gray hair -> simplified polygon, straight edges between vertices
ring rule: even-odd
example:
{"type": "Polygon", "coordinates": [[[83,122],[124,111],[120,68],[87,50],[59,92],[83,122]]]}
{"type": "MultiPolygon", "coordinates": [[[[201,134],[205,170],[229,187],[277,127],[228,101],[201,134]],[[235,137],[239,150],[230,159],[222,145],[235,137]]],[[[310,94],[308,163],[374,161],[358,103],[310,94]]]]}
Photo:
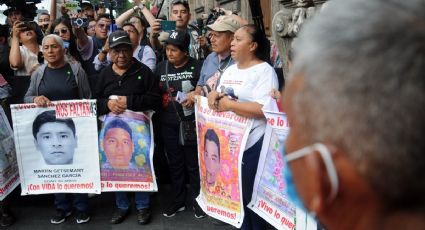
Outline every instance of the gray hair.
{"type": "Polygon", "coordinates": [[[425,78],[425,3],[420,0],[401,1],[397,0],[332,0],[327,7],[312,20],[306,23],[294,45],[295,53],[292,76],[302,76],[303,86],[294,96],[292,101],[297,123],[304,131],[304,138],[312,143],[318,141],[334,144],[345,151],[357,170],[368,182],[389,210],[403,209],[412,210],[425,208],[425,78]]]}
{"type": "Polygon", "coordinates": [[[62,48],[63,49],[65,48],[64,43],[61,37],[55,34],[50,34],[46,36],[45,36],[42,41],[42,45],[44,48],[45,41],[46,43],[47,39],[51,38],[55,39],[55,40],[62,48]]]}

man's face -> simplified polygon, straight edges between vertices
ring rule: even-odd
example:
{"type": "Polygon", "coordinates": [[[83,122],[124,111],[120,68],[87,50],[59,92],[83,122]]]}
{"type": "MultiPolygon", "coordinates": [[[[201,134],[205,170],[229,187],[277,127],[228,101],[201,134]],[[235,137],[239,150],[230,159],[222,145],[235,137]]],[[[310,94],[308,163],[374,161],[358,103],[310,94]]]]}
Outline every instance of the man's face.
{"type": "Polygon", "coordinates": [[[35,145],[37,150],[40,151],[43,157],[46,164],[51,165],[58,165],[71,164],[73,161],[74,152],[77,145],[77,139],[74,135],[72,130],[66,124],[57,122],[49,122],[51,123],[46,123],[41,126],[36,136],[35,145]]]}
{"type": "MultiPolygon", "coordinates": [[[[291,129],[285,142],[285,150],[286,154],[291,153],[295,151],[305,147],[311,144],[305,137],[305,130],[299,126],[299,122],[297,122],[297,117],[293,107],[292,102],[295,94],[302,89],[303,85],[303,76],[295,76],[290,79],[285,87],[283,99],[283,106],[288,117],[288,121],[291,125],[291,129]]],[[[308,180],[304,180],[310,176],[305,174],[306,169],[306,165],[303,159],[301,159],[290,162],[289,166],[293,176],[294,182],[297,188],[297,191],[301,198],[305,198],[310,196],[312,194],[308,194],[311,189],[309,189],[308,180]]]]}
{"type": "Polygon", "coordinates": [[[85,6],[82,10],[82,14],[87,18],[94,18],[94,12],[93,8],[89,6],[85,6]]]}
{"type": "Polygon", "coordinates": [[[233,34],[229,32],[225,32],[211,31],[209,35],[211,43],[212,51],[213,51],[219,54],[230,52],[230,48],[233,37],[233,34]]]}
{"type": "Polygon", "coordinates": [[[185,7],[181,4],[175,4],[177,5],[173,5],[171,11],[170,20],[175,21],[176,21],[176,27],[180,29],[186,29],[190,19],[191,15],[185,7]]]}
{"type": "Polygon", "coordinates": [[[23,17],[21,11],[12,11],[11,13],[10,11],[7,17],[10,24],[11,25],[15,25],[13,24],[17,21],[23,21],[23,17]]]}
{"type": "Polygon", "coordinates": [[[112,61],[116,66],[122,69],[129,68],[131,63],[133,51],[131,46],[127,45],[119,45],[119,46],[112,48],[111,48],[109,53],[112,61]]]}
{"type": "Polygon", "coordinates": [[[204,157],[205,162],[206,172],[206,181],[209,187],[215,184],[216,179],[217,175],[220,171],[220,163],[219,148],[215,142],[208,140],[206,140],[204,153],[205,159],[204,157]]]}
{"type": "Polygon", "coordinates": [[[102,146],[108,161],[113,168],[126,169],[128,168],[132,155],[134,151],[134,145],[130,135],[127,131],[121,128],[110,128],[107,132],[102,143],[102,146]]]}
{"type": "Polygon", "coordinates": [[[128,26],[124,26],[123,29],[129,36],[132,43],[133,47],[137,47],[137,46],[139,42],[139,37],[137,29],[134,28],[134,27],[127,25],[128,26]]]}
{"type": "Polygon", "coordinates": [[[101,18],[97,23],[95,30],[97,38],[102,40],[107,38],[109,30],[109,27],[111,23],[111,19],[101,18]]]}
{"type": "Polygon", "coordinates": [[[44,58],[48,63],[52,63],[54,64],[60,62],[61,62],[64,60],[64,56],[65,52],[64,50],[57,42],[54,38],[48,38],[44,43],[42,48],[43,50],[43,54],[44,58]]]}
{"type": "Polygon", "coordinates": [[[40,17],[38,19],[38,24],[44,32],[45,31],[48,27],[50,23],[50,16],[48,15],[40,15],[40,17]]]}

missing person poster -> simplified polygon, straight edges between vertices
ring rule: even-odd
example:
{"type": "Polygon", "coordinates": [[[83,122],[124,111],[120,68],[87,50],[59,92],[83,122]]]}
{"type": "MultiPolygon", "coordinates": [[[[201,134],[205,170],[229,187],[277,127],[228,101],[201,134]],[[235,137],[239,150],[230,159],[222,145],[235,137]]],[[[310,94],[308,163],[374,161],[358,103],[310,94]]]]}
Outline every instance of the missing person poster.
{"type": "Polygon", "coordinates": [[[158,191],[153,166],[153,155],[154,149],[153,130],[151,118],[153,112],[135,112],[127,110],[123,113],[118,115],[110,113],[102,118],[103,122],[102,128],[99,137],[102,191],[158,191]]]}
{"type": "Polygon", "coordinates": [[[240,227],[242,223],[244,215],[242,199],[241,178],[241,161],[247,139],[252,126],[252,120],[244,117],[239,116],[232,112],[216,112],[208,108],[207,98],[203,97],[198,97],[195,109],[197,127],[198,145],[198,156],[200,169],[201,189],[200,193],[196,200],[205,213],[213,217],[236,227],[240,227]]]}
{"type": "Polygon", "coordinates": [[[100,181],[96,111],[96,100],[71,100],[69,101],[58,101],[52,102],[45,107],[39,107],[34,104],[19,104],[11,105],[16,150],[22,191],[22,195],[53,193],[101,193],[100,181]]]}
{"type": "Polygon", "coordinates": [[[19,185],[19,172],[17,163],[16,154],[13,137],[13,132],[11,128],[5,113],[2,107],[0,105],[0,201],[2,200],[19,185]]]}
{"type": "MultiPolygon", "coordinates": [[[[263,112],[267,119],[267,125],[258,165],[257,172],[254,184],[253,193],[251,201],[248,205],[252,210],[276,228],[285,230],[292,229],[301,229],[316,230],[317,226],[316,222],[304,212],[300,209],[298,209],[291,203],[287,199],[284,174],[283,173],[285,165],[284,154],[284,145],[290,129],[285,113],[267,110],[267,108],[278,108],[275,106],[264,105],[263,112]]],[[[269,103],[275,103],[273,99],[269,103]]]]}

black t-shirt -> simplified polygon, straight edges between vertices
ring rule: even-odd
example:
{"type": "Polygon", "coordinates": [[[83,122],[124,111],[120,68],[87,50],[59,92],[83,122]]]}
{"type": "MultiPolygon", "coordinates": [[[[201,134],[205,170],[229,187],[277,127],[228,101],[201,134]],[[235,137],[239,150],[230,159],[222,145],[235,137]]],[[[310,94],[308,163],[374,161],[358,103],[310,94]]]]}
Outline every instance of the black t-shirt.
{"type": "Polygon", "coordinates": [[[165,66],[166,61],[159,63],[156,69],[156,75],[160,77],[160,88],[162,96],[162,104],[163,108],[164,116],[169,117],[171,119],[176,119],[176,113],[174,107],[170,102],[174,102],[179,114],[182,119],[186,116],[190,116],[194,113],[193,109],[183,109],[180,103],[176,102],[175,99],[178,91],[182,92],[187,93],[191,91],[195,88],[200,75],[200,70],[202,66],[202,62],[195,59],[190,56],[188,61],[183,67],[175,68],[172,64],[168,63],[168,78],[170,90],[171,94],[173,98],[169,98],[169,95],[167,89],[165,70],[165,66]]]}
{"type": "Polygon", "coordinates": [[[43,95],[52,101],[61,100],[70,100],[79,98],[78,91],[78,86],[74,75],[70,65],[67,63],[62,68],[54,69],[47,67],[44,73],[43,77],[39,86],[39,90],[38,95],[43,95]]]}

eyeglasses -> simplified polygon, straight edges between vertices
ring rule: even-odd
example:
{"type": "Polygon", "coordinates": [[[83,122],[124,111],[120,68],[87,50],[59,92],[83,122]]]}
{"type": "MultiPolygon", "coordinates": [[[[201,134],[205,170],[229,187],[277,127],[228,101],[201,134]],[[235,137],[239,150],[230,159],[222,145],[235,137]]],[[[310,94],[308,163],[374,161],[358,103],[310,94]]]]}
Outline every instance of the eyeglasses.
{"type": "Polygon", "coordinates": [[[135,21],[129,21],[130,24],[141,24],[141,22],[137,20],[133,20],[135,21]]]}
{"type": "Polygon", "coordinates": [[[90,29],[95,28],[95,25],[90,25],[86,28],[90,29]]]}
{"type": "Polygon", "coordinates": [[[54,34],[58,35],[62,34],[66,34],[69,30],[66,28],[62,28],[58,31],[54,31],[54,34]]]}

